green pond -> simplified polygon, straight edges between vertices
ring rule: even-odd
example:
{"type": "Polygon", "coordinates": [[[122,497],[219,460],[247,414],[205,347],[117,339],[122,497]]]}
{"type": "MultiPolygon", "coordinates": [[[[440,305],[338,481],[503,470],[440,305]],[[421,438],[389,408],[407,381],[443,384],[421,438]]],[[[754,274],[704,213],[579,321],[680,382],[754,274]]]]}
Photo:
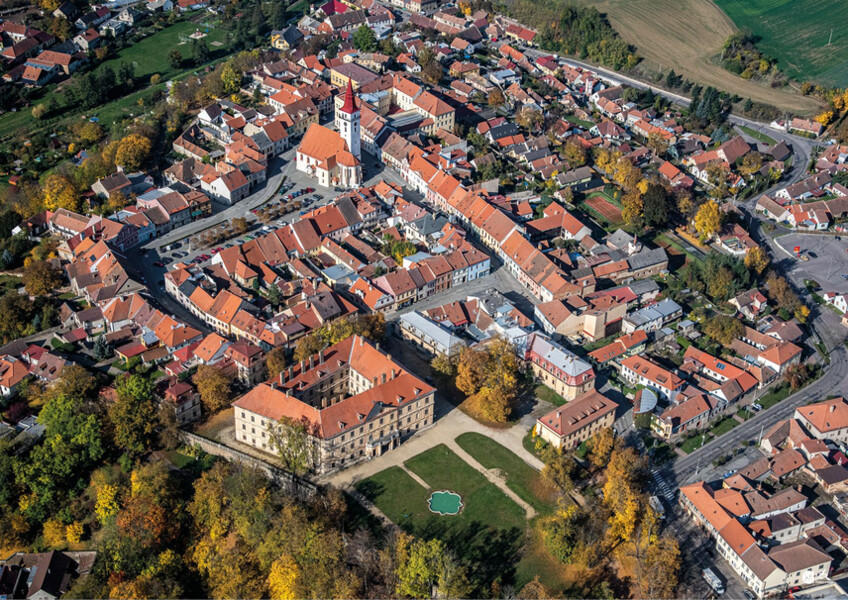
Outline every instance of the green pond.
{"type": "Polygon", "coordinates": [[[432,512],[442,515],[456,515],[462,507],[461,496],[453,492],[447,491],[439,491],[433,493],[428,501],[429,507],[432,512]]]}

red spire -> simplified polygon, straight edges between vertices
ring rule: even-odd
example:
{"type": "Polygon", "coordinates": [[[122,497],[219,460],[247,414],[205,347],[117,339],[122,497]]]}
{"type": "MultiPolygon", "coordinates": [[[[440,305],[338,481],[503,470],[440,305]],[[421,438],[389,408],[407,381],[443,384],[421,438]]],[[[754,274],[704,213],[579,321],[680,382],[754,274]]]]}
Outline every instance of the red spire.
{"type": "Polygon", "coordinates": [[[358,110],[352,86],[351,78],[348,79],[347,88],[345,94],[344,103],[341,111],[346,113],[351,114],[358,110]]]}

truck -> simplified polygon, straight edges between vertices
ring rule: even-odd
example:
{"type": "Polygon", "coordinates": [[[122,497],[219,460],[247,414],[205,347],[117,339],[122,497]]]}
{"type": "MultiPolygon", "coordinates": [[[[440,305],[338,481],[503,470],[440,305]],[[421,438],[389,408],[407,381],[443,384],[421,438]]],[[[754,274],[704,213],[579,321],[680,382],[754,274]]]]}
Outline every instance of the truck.
{"type": "Polygon", "coordinates": [[[707,568],[702,571],[702,576],[705,580],[710,586],[718,595],[722,595],[725,591],[723,584],[721,580],[711,568],[707,568]]]}

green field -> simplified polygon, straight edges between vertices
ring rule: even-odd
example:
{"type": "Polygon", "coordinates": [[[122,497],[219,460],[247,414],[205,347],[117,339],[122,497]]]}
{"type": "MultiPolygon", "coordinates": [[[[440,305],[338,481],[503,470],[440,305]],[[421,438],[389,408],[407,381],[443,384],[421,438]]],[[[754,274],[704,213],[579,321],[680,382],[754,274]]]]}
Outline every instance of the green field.
{"type": "MultiPolygon", "coordinates": [[[[167,55],[174,48],[180,49],[184,59],[191,59],[191,46],[187,43],[181,45],[181,36],[187,36],[198,28],[197,24],[187,21],[182,21],[156,32],[138,43],[123,49],[94,69],[95,74],[108,65],[116,71],[122,61],[133,63],[135,67],[135,77],[145,83],[155,73],[161,75],[163,82],[196,70],[190,60],[186,60],[184,68],[174,69],[168,64],[167,55]]],[[[58,124],[71,118],[82,111],[72,107],[67,111],[63,110],[67,105],[65,93],[72,83],[72,79],[62,83],[61,87],[48,90],[47,94],[32,104],[37,105],[53,100],[57,106],[50,119],[39,121],[32,117],[32,107],[24,108],[15,112],[8,112],[0,116],[0,137],[7,138],[21,130],[31,131],[42,128],[55,129],[58,124]]],[[[85,116],[97,116],[106,127],[119,118],[138,114],[143,111],[137,104],[139,99],[148,97],[157,89],[164,90],[166,86],[162,83],[155,87],[147,86],[124,97],[90,110],[85,116]]],[[[205,39],[210,50],[211,62],[219,60],[228,54],[227,33],[221,29],[210,29],[205,39]]]]}
{"type": "MultiPolygon", "coordinates": [[[[358,483],[355,487],[401,528],[419,537],[441,539],[460,560],[471,567],[470,578],[473,585],[479,586],[500,576],[511,580],[519,558],[527,527],[525,512],[493,484],[444,445],[438,445],[408,460],[404,465],[431,486],[427,490],[399,467],[388,468],[358,483]],[[457,516],[440,516],[430,512],[427,501],[431,491],[448,490],[461,494],[463,507],[457,516]]],[[[479,587],[475,591],[477,596],[486,591],[479,587]]]]}
{"type": "Polygon", "coordinates": [[[800,81],[810,80],[824,85],[843,87],[848,84],[848,3],[831,0],[715,0],[717,4],[738,27],[751,29],[761,39],[756,43],[762,51],[778,60],[780,68],[788,75],[800,81]]]}

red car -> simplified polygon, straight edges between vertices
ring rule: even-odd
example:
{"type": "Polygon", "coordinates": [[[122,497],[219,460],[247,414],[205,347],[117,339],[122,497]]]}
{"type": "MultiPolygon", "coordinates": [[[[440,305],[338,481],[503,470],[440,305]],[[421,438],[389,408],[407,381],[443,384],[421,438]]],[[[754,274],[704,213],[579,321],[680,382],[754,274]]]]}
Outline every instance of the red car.
{"type": "Polygon", "coordinates": [[[164,263],[163,263],[160,261],[155,261],[153,264],[154,266],[159,267],[164,267],[164,263]]]}
{"type": "Polygon", "coordinates": [[[211,254],[213,255],[217,254],[219,250],[216,248],[211,250],[211,254]]]}
{"type": "Polygon", "coordinates": [[[306,193],[313,193],[315,190],[315,188],[309,187],[308,187],[305,189],[306,193]]]}

